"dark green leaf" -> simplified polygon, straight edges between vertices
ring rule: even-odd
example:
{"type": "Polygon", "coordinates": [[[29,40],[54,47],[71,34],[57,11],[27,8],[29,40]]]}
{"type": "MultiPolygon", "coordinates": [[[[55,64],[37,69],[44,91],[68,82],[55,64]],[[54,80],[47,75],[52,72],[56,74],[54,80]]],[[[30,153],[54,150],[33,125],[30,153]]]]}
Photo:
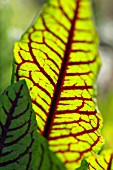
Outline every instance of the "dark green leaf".
{"type": "Polygon", "coordinates": [[[10,170],[15,169],[28,169],[35,160],[36,158],[32,155],[33,151],[35,155],[35,148],[39,146],[33,141],[37,139],[37,133],[36,131],[37,127],[34,113],[33,112],[29,94],[28,91],[25,81],[21,81],[8,87],[0,97],[0,141],[1,145],[0,150],[0,169],[3,170],[7,170],[6,169],[10,170]]]}
{"type": "Polygon", "coordinates": [[[24,80],[12,85],[8,87],[0,97],[0,170],[50,170],[65,169],[63,165],[55,155],[48,149],[48,145],[46,141],[43,137],[37,133],[37,126],[36,119],[33,109],[32,111],[32,107],[31,100],[29,94],[28,89],[24,80]]]}
{"type": "Polygon", "coordinates": [[[84,158],[81,163],[81,166],[75,170],[88,170],[88,163],[84,158]]]}
{"type": "Polygon", "coordinates": [[[38,141],[39,145],[38,152],[38,157],[37,161],[38,169],[37,167],[32,170],[37,170],[35,169],[40,170],[66,170],[66,169],[61,161],[57,158],[53,152],[49,150],[48,145],[48,144],[45,138],[39,134],[38,135],[38,141]]]}

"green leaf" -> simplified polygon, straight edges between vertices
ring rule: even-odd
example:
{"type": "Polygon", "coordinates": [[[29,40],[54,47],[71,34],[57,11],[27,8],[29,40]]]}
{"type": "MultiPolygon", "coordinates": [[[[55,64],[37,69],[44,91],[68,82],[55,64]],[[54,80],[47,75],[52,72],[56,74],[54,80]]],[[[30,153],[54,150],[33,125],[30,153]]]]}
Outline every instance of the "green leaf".
{"type": "Polygon", "coordinates": [[[14,81],[18,81],[22,79],[25,79],[27,83],[32,101],[33,108],[35,112],[38,125],[38,131],[48,140],[51,150],[55,152],[58,156],[65,164],[68,169],[75,170],[75,168],[79,167],[82,159],[83,158],[95,153],[98,153],[102,146],[104,141],[101,135],[101,131],[103,122],[101,115],[98,109],[95,94],[96,89],[95,82],[101,62],[98,52],[98,36],[92,18],[92,10],[90,0],[50,0],[45,6],[42,12],[32,27],[28,29],[19,42],[15,43],[14,52],[14,73],[13,77],[14,81]]]}
{"type": "Polygon", "coordinates": [[[10,86],[6,89],[2,95],[0,95],[0,170],[14,170],[12,169],[21,170],[46,170],[44,169],[50,170],[65,169],[63,165],[55,155],[50,151],[49,151],[47,142],[41,135],[37,133],[37,128],[36,117],[32,108],[31,100],[29,94],[28,89],[24,80],[22,80],[17,83],[10,86]]]}
{"type": "Polygon", "coordinates": [[[48,145],[48,144],[45,138],[39,134],[38,135],[38,146],[39,144],[38,151],[37,160],[38,168],[33,166],[34,169],[32,170],[37,170],[35,169],[40,170],[66,170],[66,168],[65,168],[63,163],[59,160],[53,152],[49,150],[48,145]]]}
{"type": "Polygon", "coordinates": [[[84,158],[81,163],[81,166],[75,170],[88,170],[88,163],[84,158]]]}
{"type": "Polygon", "coordinates": [[[9,170],[16,169],[27,169],[27,167],[31,166],[31,164],[35,162],[35,150],[38,145],[33,141],[37,140],[37,131],[36,133],[37,126],[34,113],[33,112],[29,94],[28,91],[25,81],[21,81],[8,87],[0,97],[0,141],[1,145],[0,150],[0,169],[9,170]],[[32,152],[34,152],[34,154],[32,157],[32,152]]]}

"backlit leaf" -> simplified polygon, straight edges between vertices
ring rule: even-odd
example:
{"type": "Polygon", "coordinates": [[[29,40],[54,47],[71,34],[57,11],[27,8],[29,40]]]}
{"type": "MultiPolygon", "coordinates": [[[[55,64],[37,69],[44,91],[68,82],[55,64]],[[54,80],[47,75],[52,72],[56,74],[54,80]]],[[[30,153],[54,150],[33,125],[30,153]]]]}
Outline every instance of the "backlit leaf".
{"type": "Polygon", "coordinates": [[[75,170],[112,170],[113,168],[113,151],[111,150],[103,150],[99,155],[95,154],[90,156],[87,158],[82,160],[81,165],[80,167],[75,170]]]}
{"type": "Polygon", "coordinates": [[[46,140],[39,134],[37,132],[37,128],[36,117],[32,109],[31,101],[25,81],[20,81],[18,83],[8,87],[3,94],[4,95],[0,95],[0,170],[54,170],[65,170],[63,163],[61,163],[59,159],[48,149],[48,145],[46,140]]]}
{"type": "Polygon", "coordinates": [[[95,155],[97,154],[90,156],[91,157],[87,158],[88,166],[88,170],[112,170],[113,169],[112,165],[113,161],[113,152],[110,150],[103,150],[100,155],[95,155]]]}
{"type": "Polygon", "coordinates": [[[26,80],[32,100],[33,108],[36,114],[36,118],[38,122],[38,131],[48,140],[50,148],[52,149],[65,164],[67,168],[72,170],[79,166],[82,157],[88,156],[96,152],[98,152],[103,144],[103,138],[101,137],[102,119],[97,107],[95,96],[95,80],[97,76],[100,65],[100,60],[98,52],[98,37],[92,18],[92,16],[90,0],[49,0],[49,4],[45,5],[44,9],[34,24],[23,36],[21,40],[15,44],[14,51],[14,71],[13,80],[17,81],[22,79],[26,80]]]}

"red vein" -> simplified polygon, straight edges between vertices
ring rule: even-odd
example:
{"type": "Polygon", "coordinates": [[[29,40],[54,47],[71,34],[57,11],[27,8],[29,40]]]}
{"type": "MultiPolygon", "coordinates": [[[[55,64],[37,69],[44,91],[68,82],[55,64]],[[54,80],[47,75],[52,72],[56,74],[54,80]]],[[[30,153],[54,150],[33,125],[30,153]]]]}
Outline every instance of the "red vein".
{"type": "MultiPolygon", "coordinates": [[[[68,38],[68,41],[66,47],[64,56],[61,69],[60,72],[59,77],[55,90],[54,96],[52,101],[50,110],[49,112],[47,121],[45,127],[44,133],[44,137],[48,138],[49,136],[49,132],[50,134],[51,129],[55,114],[55,111],[57,107],[58,101],[60,94],[61,90],[60,92],[60,87],[62,86],[64,79],[64,75],[66,74],[66,70],[65,67],[67,66],[67,62],[69,58],[69,55],[71,50],[71,46],[73,38],[75,23],[77,19],[78,15],[79,3],[79,1],[77,1],[77,5],[74,17],[72,21],[72,23],[68,38]]],[[[69,19],[67,15],[67,13],[66,15],[62,7],[60,5],[60,8],[65,16],[69,19]]]]}

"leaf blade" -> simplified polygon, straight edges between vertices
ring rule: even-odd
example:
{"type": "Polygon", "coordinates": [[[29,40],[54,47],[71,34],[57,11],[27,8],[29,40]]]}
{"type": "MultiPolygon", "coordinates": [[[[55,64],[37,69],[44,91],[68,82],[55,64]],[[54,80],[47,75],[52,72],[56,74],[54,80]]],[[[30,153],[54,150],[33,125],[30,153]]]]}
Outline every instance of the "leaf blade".
{"type": "Polygon", "coordinates": [[[101,169],[105,170],[108,169],[112,169],[113,158],[113,154],[112,150],[103,150],[99,155],[95,155],[97,154],[91,156],[86,159],[89,165],[88,164],[88,168],[89,170],[92,169],[101,169]]]}
{"type": "Polygon", "coordinates": [[[34,141],[36,133],[33,129],[36,131],[36,127],[34,127],[34,126],[36,122],[32,125],[30,120],[34,119],[32,108],[28,91],[25,81],[21,81],[16,84],[13,85],[8,87],[1,96],[0,99],[1,121],[0,119],[1,129],[1,140],[0,157],[1,157],[0,161],[0,165],[1,169],[4,169],[8,167],[9,169],[13,169],[13,167],[18,168],[18,164],[23,169],[28,166],[31,160],[30,159],[31,154],[30,153],[34,147],[34,141]],[[4,114],[6,120],[3,122],[2,118],[3,120],[4,114]],[[22,157],[25,162],[26,163],[22,164],[22,157]],[[24,106],[22,109],[23,104],[21,103],[24,102],[24,106]],[[31,140],[27,141],[27,139],[28,138],[31,140]],[[28,117],[24,117],[27,115],[28,113],[28,117]],[[18,121],[18,118],[20,118],[20,121],[18,121]],[[25,92],[26,96],[24,94],[25,92]]]}
{"type": "Polygon", "coordinates": [[[81,166],[75,170],[88,170],[88,163],[84,158],[81,163],[81,166]]]}
{"type": "Polygon", "coordinates": [[[15,45],[15,81],[25,78],[27,82],[32,100],[33,108],[37,116],[37,120],[39,124],[39,131],[48,139],[51,149],[61,158],[68,168],[78,166],[76,162],[80,162],[83,156],[86,156],[94,152],[98,152],[103,144],[103,139],[101,136],[102,118],[97,108],[95,97],[95,86],[94,88],[95,81],[100,65],[100,59],[98,53],[98,37],[92,19],[92,14],[89,1],[75,1],[73,0],[64,2],[63,0],[57,1],[50,0],[49,4],[46,6],[38,19],[32,27],[22,38],[22,40],[15,45]]]}
{"type": "Polygon", "coordinates": [[[31,99],[30,98],[29,94],[28,89],[24,80],[22,80],[17,83],[10,86],[6,89],[2,95],[0,95],[0,149],[0,169],[3,170],[7,170],[5,169],[11,170],[15,168],[15,169],[20,170],[18,169],[27,170],[37,170],[35,169],[42,170],[46,169],[49,170],[58,170],[56,169],[62,170],[60,169],[65,170],[65,168],[62,162],[49,150],[47,141],[38,133],[37,132],[37,128],[36,117],[32,109],[31,99]]]}

